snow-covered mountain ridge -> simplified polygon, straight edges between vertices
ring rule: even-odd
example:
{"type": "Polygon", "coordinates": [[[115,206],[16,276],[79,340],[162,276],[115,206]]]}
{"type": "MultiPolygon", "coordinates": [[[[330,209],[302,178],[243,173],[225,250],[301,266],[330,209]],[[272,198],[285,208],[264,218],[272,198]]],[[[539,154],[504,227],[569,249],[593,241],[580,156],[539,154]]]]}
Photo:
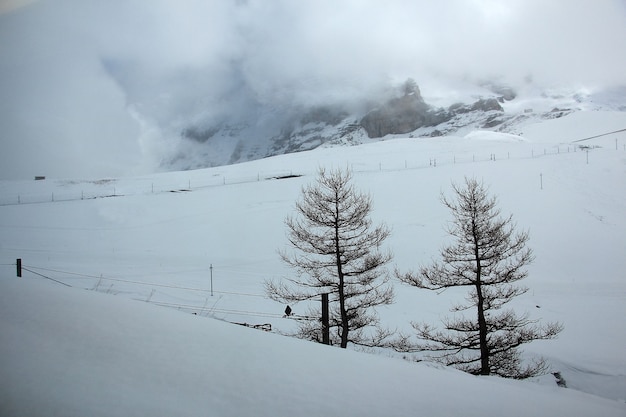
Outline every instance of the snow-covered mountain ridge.
{"type": "Polygon", "coordinates": [[[278,155],[309,150],[322,146],[350,146],[397,137],[423,138],[450,135],[463,135],[477,129],[516,134],[520,133],[526,124],[557,118],[580,110],[603,111],[626,111],[626,88],[617,88],[593,93],[584,89],[549,90],[543,91],[530,89],[520,94],[510,87],[488,84],[472,88],[470,92],[451,92],[450,96],[433,100],[447,102],[457,96],[460,101],[439,105],[429,104],[414,81],[408,78],[401,86],[388,91],[380,98],[353,103],[306,106],[278,107],[255,104],[253,110],[216,122],[200,121],[183,129],[176,150],[172,156],[163,159],[161,166],[167,170],[184,170],[232,164],[278,155]]]}

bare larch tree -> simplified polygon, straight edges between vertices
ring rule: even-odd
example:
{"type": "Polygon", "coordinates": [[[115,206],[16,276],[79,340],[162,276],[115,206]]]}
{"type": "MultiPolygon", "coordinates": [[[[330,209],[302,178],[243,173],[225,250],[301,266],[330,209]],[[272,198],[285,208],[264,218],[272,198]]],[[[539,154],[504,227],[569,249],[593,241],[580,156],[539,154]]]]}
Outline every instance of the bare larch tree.
{"type": "MultiPolygon", "coordinates": [[[[392,258],[391,252],[380,252],[380,246],[390,233],[389,229],[383,224],[374,227],[369,217],[372,207],[371,196],[357,191],[351,183],[352,175],[349,170],[326,170],[320,167],[317,183],[303,187],[301,199],[295,204],[296,214],[285,219],[291,251],[280,251],[281,257],[295,272],[294,277],[286,277],[279,281],[265,281],[267,295],[278,302],[290,303],[320,298],[322,293],[329,293],[329,324],[331,331],[331,341],[345,349],[349,343],[370,346],[375,345],[388,334],[379,327],[379,320],[374,307],[393,303],[393,291],[385,266],[392,258]]],[[[321,341],[320,308],[312,308],[307,315],[308,320],[300,321],[299,337],[321,341]]]]}
{"type": "Polygon", "coordinates": [[[528,288],[513,284],[528,276],[525,267],[533,261],[532,251],[526,245],[529,238],[528,232],[516,233],[512,217],[501,218],[496,197],[490,197],[484,185],[476,180],[466,178],[464,188],[453,184],[455,199],[451,200],[442,195],[442,203],[451,210],[453,220],[446,229],[455,242],[440,251],[441,261],[420,268],[419,273],[396,273],[397,277],[405,283],[421,288],[440,291],[453,287],[468,287],[467,303],[454,306],[451,311],[458,314],[453,318],[443,319],[445,330],[438,330],[427,324],[412,323],[421,342],[414,343],[405,335],[396,346],[401,351],[428,351],[433,359],[476,375],[486,375],[495,374],[500,376],[521,379],[545,373],[549,370],[544,359],[539,359],[523,364],[518,348],[523,344],[536,340],[553,338],[563,329],[560,323],[551,323],[541,326],[526,314],[519,316],[512,309],[502,308],[515,297],[527,292],[528,288]],[[475,314],[462,314],[470,309],[475,314]]]}

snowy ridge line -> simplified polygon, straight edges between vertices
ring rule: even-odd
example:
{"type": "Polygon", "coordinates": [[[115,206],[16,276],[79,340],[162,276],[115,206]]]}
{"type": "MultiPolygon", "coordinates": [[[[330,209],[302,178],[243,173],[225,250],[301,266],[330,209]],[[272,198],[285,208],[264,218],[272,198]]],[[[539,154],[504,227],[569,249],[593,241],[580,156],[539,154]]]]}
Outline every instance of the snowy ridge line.
{"type": "MultiPolygon", "coordinates": [[[[81,191],[63,193],[53,192],[35,194],[31,193],[22,193],[0,196],[0,206],[9,206],[31,204],[41,204],[63,202],[79,201],[142,195],[173,193],[182,193],[223,186],[243,184],[309,175],[314,173],[295,173],[291,171],[281,171],[283,174],[266,174],[254,176],[249,175],[227,180],[226,176],[219,175],[220,181],[191,186],[191,181],[185,186],[161,186],[159,190],[154,190],[154,182],[148,191],[126,191],[114,188],[112,194],[110,189],[101,193],[91,192],[87,194],[81,191]]],[[[521,160],[567,154],[572,152],[568,145],[566,151],[561,152],[561,146],[557,145],[556,150],[543,147],[543,153],[537,152],[532,147],[530,155],[513,155],[509,152],[504,156],[494,153],[489,154],[488,158],[478,157],[474,154],[470,156],[465,155],[461,156],[454,155],[445,159],[429,158],[427,163],[409,163],[408,158],[398,162],[395,167],[381,162],[372,166],[349,164],[354,173],[361,173],[424,169],[439,166],[499,161],[506,160],[521,160]]],[[[583,145],[573,146],[573,153],[576,153],[578,148],[582,149],[583,145]]],[[[596,148],[585,147],[585,151],[596,148]]]]}
{"type": "MultiPolygon", "coordinates": [[[[119,278],[112,278],[101,275],[100,276],[73,272],[27,265],[28,266],[22,265],[22,269],[43,277],[49,279],[53,280],[69,287],[72,286],[31,270],[34,269],[41,271],[52,272],[86,278],[119,282],[156,287],[169,288],[173,289],[203,292],[211,292],[219,294],[236,295],[240,296],[257,297],[269,299],[266,295],[258,294],[233,292],[229,291],[221,291],[199,288],[177,286],[169,284],[163,284],[132,280],[127,280],[119,278]]],[[[6,264],[6,266],[14,266],[17,264],[6,264]]]]}

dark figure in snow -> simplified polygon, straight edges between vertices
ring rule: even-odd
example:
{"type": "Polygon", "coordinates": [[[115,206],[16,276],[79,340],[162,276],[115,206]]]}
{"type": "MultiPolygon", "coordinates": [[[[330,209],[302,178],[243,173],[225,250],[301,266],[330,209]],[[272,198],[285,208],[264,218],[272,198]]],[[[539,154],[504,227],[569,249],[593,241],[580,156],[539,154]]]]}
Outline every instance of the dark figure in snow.
{"type": "Polygon", "coordinates": [[[287,306],[285,310],[285,317],[288,317],[292,314],[292,310],[290,306],[287,306]]]}

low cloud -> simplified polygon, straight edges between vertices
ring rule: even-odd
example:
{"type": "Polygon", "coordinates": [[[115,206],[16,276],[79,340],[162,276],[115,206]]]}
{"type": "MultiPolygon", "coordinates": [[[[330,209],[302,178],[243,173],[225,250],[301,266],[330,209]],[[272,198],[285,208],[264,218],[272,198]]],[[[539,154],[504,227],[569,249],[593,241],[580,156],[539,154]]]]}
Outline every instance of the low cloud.
{"type": "Polygon", "coordinates": [[[313,1],[263,0],[206,2],[201,0],[137,2],[117,1],[45,0],[38,2],[13,2],[12,7],[0,9],[0,87],[3,99],[0,110],[0,132],[2,139],[0,178],[28,178],[35,175],[62,176],[112,176],[155,169],[163,158],[175,149],[185,126],[216,123],[227,118],[245,117],[265,107],[290,109],[294,106],[356,101],[372,96],[411,76],[418,82],[427,101],[452,93],[454,83],[493,79],[518,87],[531,79],[536,86],[583,86],[590,89],[626,84],[626,4],[619,0],[557,0],[549,2],[534,0],[454,0],[443,2],[390,0],[383,3],[374,0],[333,2],[329,0],[313,1]]]}

